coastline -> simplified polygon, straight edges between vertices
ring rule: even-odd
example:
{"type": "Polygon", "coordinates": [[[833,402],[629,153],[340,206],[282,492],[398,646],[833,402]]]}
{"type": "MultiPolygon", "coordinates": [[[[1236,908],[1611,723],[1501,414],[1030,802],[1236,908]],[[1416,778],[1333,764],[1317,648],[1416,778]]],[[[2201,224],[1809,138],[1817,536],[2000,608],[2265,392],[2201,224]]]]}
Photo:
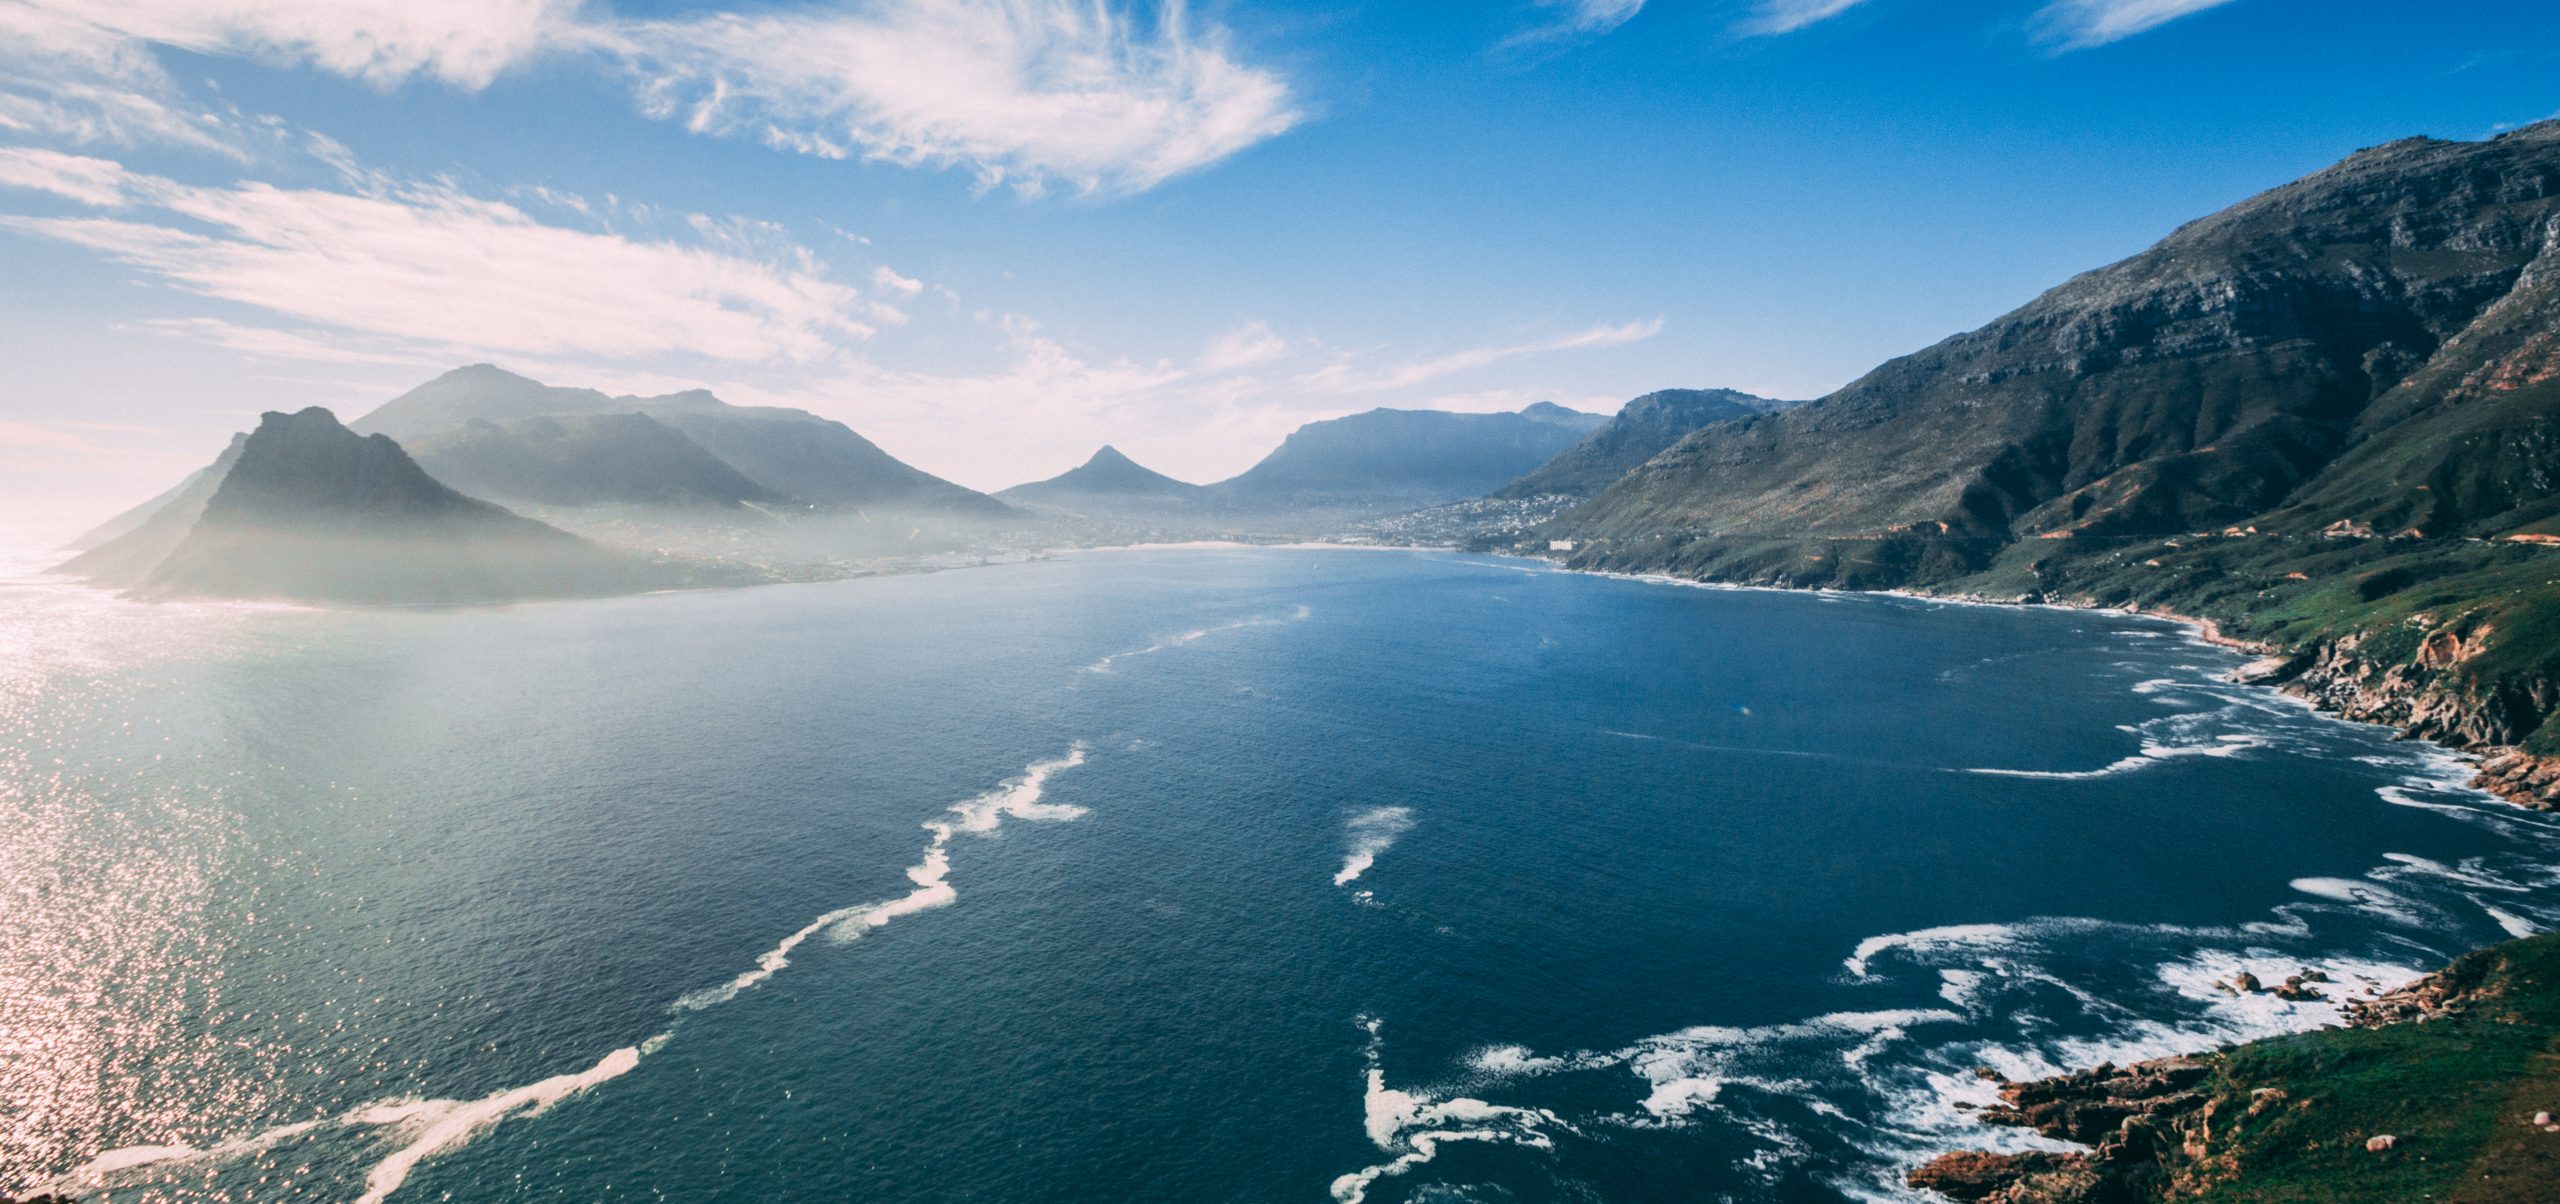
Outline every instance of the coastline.
{"type": "Polygon", "coordinates": [[[2275,689],[2330,717],[2392,729],[2398,738],[2426,741],[2465,761],[2472,770],[2469,786],[2530,811],[2560,811],[2560,757],[2541,756],[2512,743],[2486,738],[2499,724],[2481,711],[2483,701],[2444,690],[2430,671],[2460,662],[2460,643],[2433,667],[2425,661],[2384,667],[2359,654],[2363,639],[2358,633],[2298,648],[2227,634],[2218,620],[2161,609],[2104,605],[2091,600],[2024,595],[2005,597],[1969,592],[1935,592],[1909,586],[1867,590],[1716,581],[1656,573],[1580,568],[1553,557],[1521,552],[1491,552],[1546,564],[1558,570],[1694,588],[1881,595],[1945,605],[2020,607],[2105,613],[2184,626],[2197,640],[2259,658],[2233,672],[2232,681],[2275,689]]]}

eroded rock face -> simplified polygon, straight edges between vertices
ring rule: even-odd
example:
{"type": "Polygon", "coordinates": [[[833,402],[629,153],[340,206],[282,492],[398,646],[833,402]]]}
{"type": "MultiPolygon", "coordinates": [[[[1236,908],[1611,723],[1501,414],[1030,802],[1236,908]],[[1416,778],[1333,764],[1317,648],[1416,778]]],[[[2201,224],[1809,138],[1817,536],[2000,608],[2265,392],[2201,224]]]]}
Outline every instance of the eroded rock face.
{"type": "Polygon", "coordinates": [[[2173,1057],[2120,1068],[2109,1064],[2057,1078],[2006,1084],[2001,1089],[2003,1104],[1982,1112],[1984,1122],[2030,1128],[2043,1135],[2092,1147],[2088,1154],[2033,1152],[2007,1156],[1968,1151],[1945,1155],[1909,1173],[1908,1184],[1962,1201],[1995,1204],[2085,1204],[2146,1198],[2141,1186],[2170,1163],[2201,1152],[2212,1113],[2208,1096],[2195,1089],[2213,1074],[2213,1063],[2203,1058],[2173,1057]]]}
{"type": "Polygon", "coordinates": [[[2514,747],[2560,704],[2560,687],[2546,677],[2484,689],[2458,670],[2486,647],[2492,632],[2484,627],[2466,634],[2447,627],[2424,634],[2415,660],[2380,666],[2366,655],[2367,636],[2351,635],[2318,646],[2255,675],[2251,680],[2281,685],[2344,717],[2394,726],[2408,734],[2485,756],[2473,785],[2537,810],[2560,810],[2560,759],[2538,757],[2514,747]]]}

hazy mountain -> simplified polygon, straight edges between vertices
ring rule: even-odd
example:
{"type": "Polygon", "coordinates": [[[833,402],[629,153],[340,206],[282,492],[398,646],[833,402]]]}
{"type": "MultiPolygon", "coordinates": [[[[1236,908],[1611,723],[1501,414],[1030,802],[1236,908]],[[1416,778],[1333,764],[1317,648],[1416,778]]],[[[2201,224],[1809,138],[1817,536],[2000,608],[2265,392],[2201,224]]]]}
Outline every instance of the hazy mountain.
{"type": "Polygon", "coordinates": [[[294,414],[266,413],[178,546],[143,577],[137,591],[145,595],[376,602],[469,602],[613,592],[648,585],[647,567],[553,528],[459,493],[429,476],[388,435],[358,436],[317,406],[294,414]]]}
{"type": "Polygon", "coordinates": [[[1570,428],[1583,433],[1595,430],[1609,422],[1610,416],[1571,409],[1549,401],[1539,401],[1518,412],[1524,417],[1570,428]]]}
{"type": "Polygon", "coordinates": [[[554,387],[484,364],[453,370],[381,406],[352,424],[357,431],[382,433],[424,447],[459,436],[474,419],[505,425],[531,418],[642,414],[681,434],[769,494],[841,509],[877,508],[954,517],[996,517],[1007,513],[1002,503],[904,464],[842,424],[795,409],[732,406],[701,389],[654,397],[612,396],[591,389],[554,387]]]}
{"type": "Polygon", "coordinates": [[[435,478],[475,496],[566,507],[619,504],[730,507],[746,502],[778,502],[781,495],[756,483],[680,432],[642,413],[597,413],[522,418],[504,422],[474,417],[444,434],[421,437],[406,447],[435,478]]]}
{"type": "Polygon", "coordinates": [[[1791,404],[1730,390],[1666,389],[1631,400],[1613,417],[1604,419],[1578,443],[1526,475],[1495,492],[1493,497],[1518,499],[1554,495],[1585,497],[1597,494],[1631,470],[1705,425],[1780,410],[1791,404]]]}
{"type": "Polygon", "coordinates": [[[1138,510],[1155,511],[1197,503],[1205,492],[1204,487],[1177,480],[1141,466],[1110,445],[1105,445],[1083,464],[1059,476],[998,491],[994,496],[1012,504],[1046,507],[1080,513],[1090,511],[1114,513],[1138,510]]]}
{"type": "Polygon", "coordinates": [[[1694,433],[1563,520],[1570,532],[1614,541],[1602,558],[1789,579],[1875,581],[1980,567],[2010,540],[2133,538],[2251,523],[2304,531],[2342,519],[2439,535],[2488,533],[2550,516],[2560,484],[2560,446],[2552,425],[2560,378],[2560,123],[2545,123],[2477,144],[2416,139],[2387,144],[2182,228],[2145,253],[2074,279],[1985,327],[1884,365],[1834,395],[1790,411],[1717,424],[1694,433]],[[1905,546],[1865,557],[1782,550],[1772,544],[1891,535],[1905,546]]]}
{"type": "Polygon", "coordinates": [[[1582,437],[1578,426],[1514,413],[1479,413],[1380,409],[1302,426],[1271,453],[1243,474],[1207,487],[1216,504],[1244,510],[1413,508],[1480,496],[1537,467],[1582,437]]]}
{"type": "Polygon", "coordinates": [[[237,433],[214,462],[190,475],[175,487],[93,529],[71,545],[83,551],[54,571],[77,575],[100,584],[126,588],[138,583],[184,540],[239,457],[248,437],[237,433]]]}

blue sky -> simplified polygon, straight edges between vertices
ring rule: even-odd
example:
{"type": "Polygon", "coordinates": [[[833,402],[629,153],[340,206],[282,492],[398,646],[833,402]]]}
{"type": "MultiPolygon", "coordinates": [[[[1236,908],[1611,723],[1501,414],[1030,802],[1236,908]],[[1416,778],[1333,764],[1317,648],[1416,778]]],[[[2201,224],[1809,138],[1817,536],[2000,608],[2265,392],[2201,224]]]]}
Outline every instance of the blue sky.
{"type": "Polygon", "coordinates": [[[63,535],[195,467],[261,410],[323,403],[351,416],[448,366],[488,360],[556,382],[644,392],[706,384],[733,401],[796,405],[842,419],[919,466],[986,489],[1062,471],[1108,440],[1155,467],[1203,481],[1239,471],[1300,422],[1383,405],[1507,410],[1543,398],[1601,410],[1653,387],[1706,385],[1810,397],[2148,244],[2179,224],[2375,143],[2413,134],[2474,139],[2560,112],[2560,9],[2521,0],[2442,5],[2298,0],[1487,0],[1467,4],[1043,0],[805,0],[757,5],[587,0],[0,0],[0,528],[63,535]]]}

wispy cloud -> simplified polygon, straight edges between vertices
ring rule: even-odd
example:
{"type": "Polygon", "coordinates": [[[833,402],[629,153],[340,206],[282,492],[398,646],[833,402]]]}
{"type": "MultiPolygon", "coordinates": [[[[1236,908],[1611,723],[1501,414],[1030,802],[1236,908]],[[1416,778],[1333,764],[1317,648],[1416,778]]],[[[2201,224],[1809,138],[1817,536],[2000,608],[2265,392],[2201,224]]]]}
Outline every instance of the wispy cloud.
{"type": "Polygon", "coordinates": [[[1034,193],[1057,181],[1083,192],[1143,190],[1286,131],[1302,119],[1288,85],[1276,73],[1240,63],[1223,48],[1223,33],[1194,24],[1181,0],[1159,5],[1150,20],[1092,0],[896,0],[858,7],[723,14],[669,21],[621,22],[590,27],[583,36],[629,64],[651,115],[681,120],[696,133],[742,133],[794,152],[925,166],[968,166],[987,185],[1006,183],[1034,193]]]}
{"type": "Polygon", "coordinates": [[[113,161],[35,148],[0,147],[0,187],[42,192],[93,207],[112,207],[124,203],[128,176],[122,165],[113,161]]]}
{"type": "MultiPolygon", "coordinates": [[[[405,184],[375,193],[282,188],[256,183],[207,188],[127,171],[109,161],[8,147],[0,150],[0,181],[113,210],[106,214],[67,217],[0,215],[0,227],[89,248],[180,289],[360,339],[350,355],[369,362],[396,353],[642,356],[672,351],[728,362],[815,361],[873,333],[877,305],[858,290],[830,278],[814,254],[778,245],[759,257],[714,223],[696,241],[653,240],[545,224],[513,205],[474,196],[444,183],[405,184]]],[[[311,349],[328,341],[307,331],[258,334],[269,350],[311,349]]],[[[227,324],[211,332],[234,347],[250,345],[243,327],[227,324]]]]}
{"type": "Polygon", "coordinates": [[[1547,19],[1509,39],[1511,45],[1606,35],[1638,15],[1647,0],[1536,0],[1536,7],[1549,13],[1547,19]]]}
{"type": "Polygon", "coordinates": [[[1832,18],[1864,2],[1864,0],[1762,0],[1739,28],[1739,32],[1751,36],[1769,36],[1790,33],[1832,18]]]}
{"type": "Polygon", "coordinates": [[[1545,339],[1476,347],[1421,360],[1383,366],[1365,366],[1347,361],[1332,363],[1303,377],[1300,383],[1309,389],[1346,394],[1383,392],[1415,388],[1434,380],[1524,356],[1554,352],[1620,346],[1650,339],[1661,332],[1664,323],[1659,318],[1620,324],[1600,325],[1545,339]]]}
{"type": "Polygon", "coordinates": [[[2178,18],[2221,6],[2232,0],[2054,0],[2038,12],[2031,22],[2038,39],[2061,50],[2083,49],[2111,43],[2147,31],[2178,18]]]}
{"type": "MultiPolygon", "coordinates": [[[[2029,20],[2029,27],[2036,41],[2059,52],[2086,49],[2131,37],[2181,17],[2227,4],[2232,0],[2047,0],[2029,20]]],[[[1831,19],[1869,1],[1865,0],[1759,0],[1750,16],[1736,28],[1744,36],[1772,36],[1792,33],[1831,19]]]]}
{"type": "Polygon", "coordinates": [[[780,150],[919,166],[966,166],[985,184],[1007,183],[1029,194],[1060,184],[1084,193],[1142,191],[1287,131],[1303,118],[1291,87],[1277,72],[1238,61],[1222,28],[1193,19],[1184,0],[1161,0],[1143,12],[1113,0],[845,0],[784,10],[759,7],[658,20],[626,20],[573,0],[0,0],[0,128],[96,143],[185,142],[208,148],[236,147],[242,134],[209,108],[188,104],[152,54],[155,46],[304,66],[386,87],[422,79],[473,92],[543,56],[599,56],[634,79],[643,111],[703,134],[752,136],[780,150]]]}

